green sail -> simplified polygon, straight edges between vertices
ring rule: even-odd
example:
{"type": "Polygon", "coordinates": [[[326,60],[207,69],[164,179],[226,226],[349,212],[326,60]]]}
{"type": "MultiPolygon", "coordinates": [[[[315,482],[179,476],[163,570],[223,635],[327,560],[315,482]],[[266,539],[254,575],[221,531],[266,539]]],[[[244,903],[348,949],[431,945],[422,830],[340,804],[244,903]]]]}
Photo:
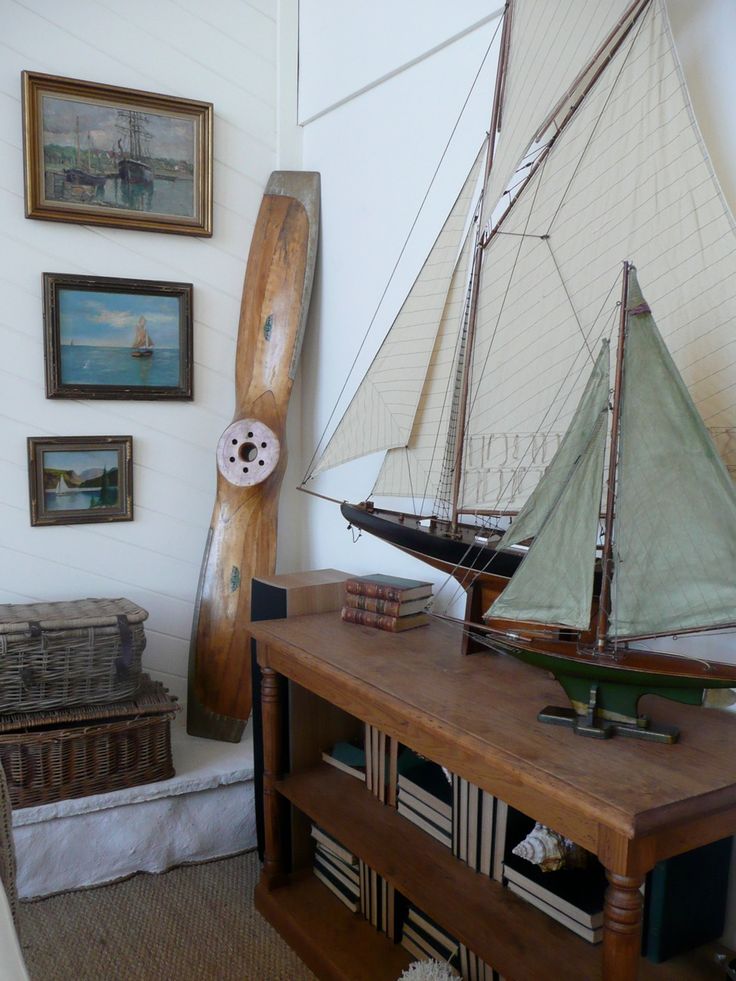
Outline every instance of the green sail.
{"type": "Polygon", "coordinates": [[[613,637],[668,635],[683,630],[714,627],[736,622],[736,492],[732,481],[650,314],[632,269],[628,291],[628,322],[625,348],[614,542],[614,586],[610,631],[613,637]]]}
{"type": "Polygon", "coordinates": [[[602,343],[600,352],[572,420],[556,453],[541,479],[504,536],[500,547],[507,548],[527,539],[536,537],[557,503],[569,477],[578,460],[590,441],[591,435],[598,424],[600,413],[607,408],[609,388],[609,345],[607,340],[602,343]]]}
{"type": "MultiPolygon", "coordinates": [[[[584,630],[590,626],[593,580],[599,524],[608,414],[608,346],[606,342],[599,356],[568,433],[540,485],[549,478],[552,482],[549,497],[545,488],[538,487],[535,494],[544,507],[543,521],[526,526],[534,528],[534,543],[507,587],[486,612],[486,616],[522,621],[558,624],[584,630]],[[565,473],[557,463],[564,449],[565,473]],[[572,456],[573,445],[577,452],[572,456]]],[[[527,530],[523,537],[533,533],[527,530]]]]}

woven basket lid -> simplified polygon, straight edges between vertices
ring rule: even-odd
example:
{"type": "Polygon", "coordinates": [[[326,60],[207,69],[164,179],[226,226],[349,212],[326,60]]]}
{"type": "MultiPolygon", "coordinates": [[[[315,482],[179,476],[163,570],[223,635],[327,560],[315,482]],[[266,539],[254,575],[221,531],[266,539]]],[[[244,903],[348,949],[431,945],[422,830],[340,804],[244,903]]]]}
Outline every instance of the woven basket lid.
{"type": "Polygon", "coordinates": [[[79,600],[28,604],[0,604],[0,634],[6,633],[29,632],[31,623],[38,624],[42,630],[53,630],[117,625],[118,617],[124,615],[130,624],[140,623],[148,617],[148,612],[126,598],[87,598],[79,600]]]}

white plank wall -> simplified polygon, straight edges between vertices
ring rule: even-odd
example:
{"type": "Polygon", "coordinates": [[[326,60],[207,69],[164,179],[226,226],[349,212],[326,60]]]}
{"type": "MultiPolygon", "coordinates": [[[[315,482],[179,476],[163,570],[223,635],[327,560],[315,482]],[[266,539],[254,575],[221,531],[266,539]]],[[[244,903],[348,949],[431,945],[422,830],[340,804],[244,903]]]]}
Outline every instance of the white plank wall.
{"type": "Polygon", "coordinates": [[[277,160],[277,0],[155,0],[128,0],[123,8],[109,0],[0,0],[0,351],[0,603],[98,596],[127,596],[150,611],[144,666],[182,698],[186,693],[187,654],[198,575],[215,494],[215,446],[233,411],[235,346],[241,289],[250,239],[265,183],[277,160]],[[204,239],[24,219],[20,77],[23,68],[214,102],[214,237],[204,239]],[[44,390],[41,273],[67,273],[183,281],[194,283],[194,403],[46,400],[44,390]],[[26,436],[128,434],[133,436],[135,515],[134,522],[31,528],[29,517],[26,436]]]}

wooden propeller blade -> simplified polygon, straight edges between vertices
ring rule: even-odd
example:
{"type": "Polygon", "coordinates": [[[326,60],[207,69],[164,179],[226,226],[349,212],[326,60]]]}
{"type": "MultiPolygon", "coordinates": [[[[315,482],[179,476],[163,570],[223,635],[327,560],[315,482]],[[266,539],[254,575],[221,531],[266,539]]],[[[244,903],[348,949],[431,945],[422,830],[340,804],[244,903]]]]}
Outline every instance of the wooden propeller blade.
{"type": "Polygon", "coordinates": [[[318,173],[273,172],[263,197],[249,253],[240,314],[236,360],[236,408],[233,422],[223,433],[217,446],[217,493],[199,581],[189,655],[187,729],[191,734],[237,743],[251,711],[250,632],[251,578],[274,574],[276,558],[278,496],[286,465],[285,426],[288,406],[310,300],[317,247],[319,216],[319,177],[318,173]]]}

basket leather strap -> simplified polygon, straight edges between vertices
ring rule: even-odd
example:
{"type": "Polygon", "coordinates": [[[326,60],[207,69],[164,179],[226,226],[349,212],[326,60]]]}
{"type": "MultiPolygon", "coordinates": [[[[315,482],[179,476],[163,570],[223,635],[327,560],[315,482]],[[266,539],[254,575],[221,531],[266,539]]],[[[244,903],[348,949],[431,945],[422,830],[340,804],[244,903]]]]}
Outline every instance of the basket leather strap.
{"type": "Polygon", "coordinates": [[[116,671],[119,678],[127,676],[133,664],[133,637],[131,629],[126,616],[118,614],[117,619],[121,642],[120,649],[120,654],[115,661],[116,671]]]}

